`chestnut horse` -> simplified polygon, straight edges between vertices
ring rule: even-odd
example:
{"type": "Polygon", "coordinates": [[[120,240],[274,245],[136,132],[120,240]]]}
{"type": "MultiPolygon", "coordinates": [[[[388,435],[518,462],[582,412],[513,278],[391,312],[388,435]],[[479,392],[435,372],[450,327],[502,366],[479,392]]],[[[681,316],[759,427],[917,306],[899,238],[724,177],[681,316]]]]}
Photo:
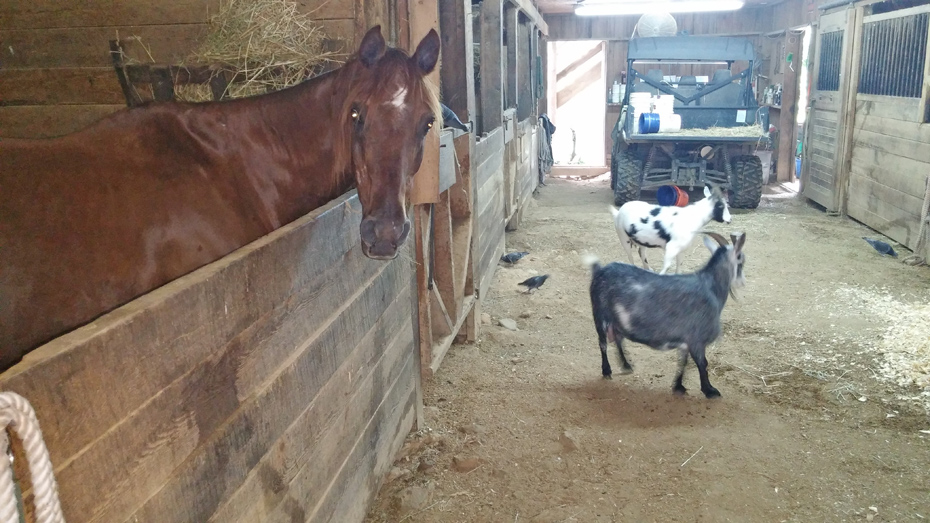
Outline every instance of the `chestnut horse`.
{"type": "Polygon", "coordinates": [[[373,259],[393,259],[409,234],[406,195],[422,160],[424,139],[441,113],[435,89],[425,78],[438,62],[440,39],[434,30],[422,39],[413,55],[386,46],[378,25],[367,32],[356,54],[342,67],[284,90],[250,98],[198,104],[168,102],[121,110],[83,130],[61,137],[43,140],[0,139],[0,370],[5,370],[33,348],[174,279],[214,261],[356,187],[363,212],[360,233],[362,253],[373,259]]]}

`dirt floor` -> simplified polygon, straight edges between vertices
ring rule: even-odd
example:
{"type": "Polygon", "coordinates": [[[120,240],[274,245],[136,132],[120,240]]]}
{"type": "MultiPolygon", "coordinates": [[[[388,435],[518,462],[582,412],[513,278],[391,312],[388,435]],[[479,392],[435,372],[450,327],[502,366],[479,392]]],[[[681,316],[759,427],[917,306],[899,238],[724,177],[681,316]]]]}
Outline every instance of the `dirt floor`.
{"type": "MultiPolygon", "coordinates": [[[[626,261],[607,209],[612,200],[605,176],[587,181],[549,180],[531,204],[518,231],[507,234],[507,251],[524,250],[532,253],[513,267],[500,266],[482,310],[485,322],[475,345],[453,345],[434,379],[424,385],[425,427],[411,435],[368,515],[367,522],[419,522],[798,521],[930,521],[930,384],[926,380],[930,360],[907,361],[909,351],[930,339],[930,285],[930,269],[900,263],[910,252],[894,243],[901,255],[898,260],[880,256],[860,237],[880,235],[854,221],[830,216],[778,186],[767,186],[762,204],[754,211],[734,211],[732,225],[710,224],[709,230],[747,232],[746,286],[723,309],[723,334],[708,351],[710,376],[723,398],[709,401],[701,394],[693,362],[684,376],[690,395],[678,398],[671,393],[677,355],[630,343],[625,346],[635,372],[621,376],[615,347],[609,353],[615,372],[613,380],[603,380],[588,292],[590,276],[580,257],[590,251],[606,261],[626,261]],[[543,287],[528,296],[517,283],[536,273],[552,275],[543,287]],[[515,320],[517,331],[498,325],[501,318],[515,320]]],[[[682,271],[697,270],[710,256],[700,239],[687,252],[682,271]]],[[[661,252],[653,249],[650,262],[661,266],[661,252]]]]}

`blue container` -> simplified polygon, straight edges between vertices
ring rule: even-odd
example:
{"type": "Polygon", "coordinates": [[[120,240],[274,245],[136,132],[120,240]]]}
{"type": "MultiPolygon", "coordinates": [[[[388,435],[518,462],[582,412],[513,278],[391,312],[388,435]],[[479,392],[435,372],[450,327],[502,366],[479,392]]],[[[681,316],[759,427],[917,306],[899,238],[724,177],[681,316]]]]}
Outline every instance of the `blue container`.
{"type": "Polygon", "coordinates": [[[659,113],[641,113],[639,121],[639,129],[641,134],[647,134],[658,133],[660,126],[659,113]]]}
{"type": "Polygon", "coordinates": [[[796,169],[795,174],[796,174],[796,178],[800,178],[802,165],[802,160],[800,157],[796,157],[796,160],[795,165],[796,169]]]}
{"type": "Polygon", "coordinates": [[[669,185],[664,185],[657,188],[656,196],[658,204],[662,206],[672,206],[676,203],[678,196],[677,192],[673,186],[669,185]]]}

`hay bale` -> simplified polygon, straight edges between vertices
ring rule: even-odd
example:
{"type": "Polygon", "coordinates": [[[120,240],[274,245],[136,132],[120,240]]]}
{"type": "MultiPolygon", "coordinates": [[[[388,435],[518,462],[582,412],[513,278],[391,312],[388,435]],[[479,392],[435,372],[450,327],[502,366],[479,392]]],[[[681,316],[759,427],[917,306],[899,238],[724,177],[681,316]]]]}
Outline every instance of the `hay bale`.
{"type": "MultiPolygon", "coordinates": [[[[187,65],[209,65],[217,74],[223,74],[232,80],[224,96],[231,98],[244,97],[279,90],[298,83],[321,72],[326,65],[336,61],[337,54],[324,49],[325,35],[319,25],[307,15],[299,11],[296,3],[291,0],[225,0],[218,11],[210,20],[208,33],[203,42],[185,61],[187,65]]],[[[175,90],[178,100],[201,101],[213,99],[208,85],[177,85],[175,90]]]]}

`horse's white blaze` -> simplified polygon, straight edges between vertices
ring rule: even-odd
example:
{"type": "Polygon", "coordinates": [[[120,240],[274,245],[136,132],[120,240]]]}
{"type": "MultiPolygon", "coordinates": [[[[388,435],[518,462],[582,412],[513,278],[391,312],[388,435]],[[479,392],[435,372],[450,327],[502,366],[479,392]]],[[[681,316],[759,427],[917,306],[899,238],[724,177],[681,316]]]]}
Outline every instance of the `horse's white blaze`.
{"type": "Polygon", "coordinates": [[[400,87],[395,93],[389,103],[397,108],[401,108],[406,104],[407,87],[400,87]]]}

